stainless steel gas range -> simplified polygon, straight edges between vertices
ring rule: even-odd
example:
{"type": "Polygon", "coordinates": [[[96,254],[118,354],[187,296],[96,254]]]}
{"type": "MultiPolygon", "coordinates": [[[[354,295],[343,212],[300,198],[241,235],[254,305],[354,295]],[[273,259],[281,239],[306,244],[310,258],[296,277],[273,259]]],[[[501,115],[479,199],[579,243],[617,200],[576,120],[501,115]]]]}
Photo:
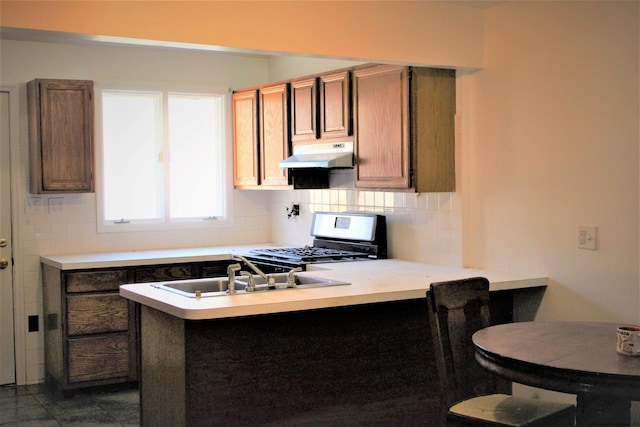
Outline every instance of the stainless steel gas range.
{"type": "Polygon", "coordinates": [[[314,238],[312,246],[298,247],[278,247],[253,250],[244,256],[265,272],[284,272],[300,266],[305,271],[308,264],[333,262],[356,261],[375,259],[383,259],[387,257],[386,221],[384,216],[370,213],[345,213],[315,212],[310,233],[314,238]]]}

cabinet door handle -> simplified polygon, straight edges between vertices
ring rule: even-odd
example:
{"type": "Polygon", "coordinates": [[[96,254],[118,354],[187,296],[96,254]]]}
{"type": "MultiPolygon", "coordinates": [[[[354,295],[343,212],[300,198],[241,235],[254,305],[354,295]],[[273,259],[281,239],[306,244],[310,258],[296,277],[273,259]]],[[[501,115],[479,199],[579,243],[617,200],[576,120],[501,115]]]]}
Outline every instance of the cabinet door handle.
{"type": "Polygon", "coordinates": [[[4,269],[8,267],[8,260],[5,258],[0,258],[0,270],[4,269]]]}

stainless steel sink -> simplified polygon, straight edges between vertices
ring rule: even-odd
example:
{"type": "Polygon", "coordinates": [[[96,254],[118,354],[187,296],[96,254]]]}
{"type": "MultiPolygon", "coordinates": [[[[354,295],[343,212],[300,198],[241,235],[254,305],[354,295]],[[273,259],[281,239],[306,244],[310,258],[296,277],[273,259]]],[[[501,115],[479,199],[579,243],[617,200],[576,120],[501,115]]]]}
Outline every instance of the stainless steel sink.
{"type": "MultiPolygon", "coordinates": [[[[294,276],[295,286],[289,286],[287,281],[288,277],[288,273],[276,273],[271,275],[275,280],[275,287],[269,287],[266,279],[258,275],[253,275],[253,278],[255,286],[255,291],[282,289],[311,288],[344,285],[349,285],[350,283],[346,282],[310,276],[299,275],[295,274],[294,276]]],[[[249,286],[245,276],[239,276],[236,280],[236,284],[240,284],[245,287],[249,286]]]]}
{"type": "MultiPolygon", "coordinates": [[[[350,285],[350,283],[341,281],[310,276],[306,276],[294,275],[295,286],[290,287],[287,282],[287,273],[277,273],[272,275],[275,280],[275,286],[269,287],[266,280],[262,277],[258,275],[253,276],[255,286],[255,290],[251,292],[247,291],[248,283],[245,276],[236,276],[235,285],[236,295],[248,294],[256,292],[271,291],[285,289],[299,289],[345,285],[350,285]]],[[[227,292],[229,281],[227,277],[222,277],[218,278],[185,280],[150,284],[153,287],[191,298],[198,298],[231,295],[227,292]]]]}
{"type": "MultiPolygon", "coordinates": [[[[228,295],[227,291],[229,282],[228,277],[223,278],[211,278],[203,279],[183,280],[159,283],[155,283],[150,286],[156,287],[156,288],[169,291],[187,297],[207,297],[228,295]]],[[[236,282],[235,289],[238,290],[245,290],[246,284],[236,282]]]]}

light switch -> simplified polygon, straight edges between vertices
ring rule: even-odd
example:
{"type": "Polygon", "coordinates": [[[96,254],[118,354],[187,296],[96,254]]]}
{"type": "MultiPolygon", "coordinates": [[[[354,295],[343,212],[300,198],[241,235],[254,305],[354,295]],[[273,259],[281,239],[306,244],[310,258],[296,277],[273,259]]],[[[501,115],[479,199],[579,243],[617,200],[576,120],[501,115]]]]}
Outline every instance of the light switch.
{"type": "Polygon", "coordinates": [[[27,215],[39,215],[43,213],[43,197],[26,197],[26,211],[27,215]]]}
{"type": "Polygon", "coordinates": [[[578,226],[578,248],[583,249],[596,250],[597,236],[597,226],[583,226],[578,226]]]}

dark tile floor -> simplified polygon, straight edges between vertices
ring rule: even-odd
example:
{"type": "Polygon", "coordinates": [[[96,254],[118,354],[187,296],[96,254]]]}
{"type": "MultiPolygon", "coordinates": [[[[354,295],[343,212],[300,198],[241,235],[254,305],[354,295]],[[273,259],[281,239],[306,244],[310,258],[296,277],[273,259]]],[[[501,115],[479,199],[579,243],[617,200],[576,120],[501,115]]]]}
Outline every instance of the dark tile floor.
{"type": "Polygon", "coordinates": [[[69,426],[139,426],[139,394],[137,389],[131,389],[122,391],[85,393],[71,397],[63,398],[52,393],[43,384],[22,386],[0,386],[0,426],[38,427],[69,426]]]}

